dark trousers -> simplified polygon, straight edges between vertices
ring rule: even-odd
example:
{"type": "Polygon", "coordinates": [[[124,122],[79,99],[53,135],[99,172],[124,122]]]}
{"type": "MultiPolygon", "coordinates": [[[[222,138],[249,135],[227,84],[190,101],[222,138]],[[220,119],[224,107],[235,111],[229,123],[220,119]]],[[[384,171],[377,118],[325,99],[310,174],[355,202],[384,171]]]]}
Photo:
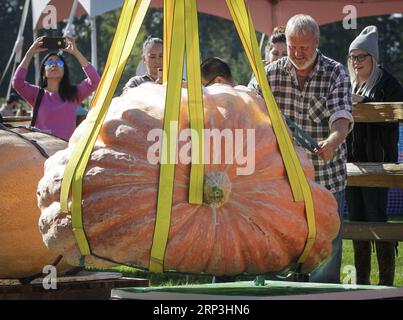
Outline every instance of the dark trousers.
{"type": "Polygon", "coordinates": [[[379,222],[386,222],[387,220],[386,210],[387,204],[388,188],[352,187],[347,187],[346,192],[346,198],[348,209],[349,220],[352,221],[379,222]]]}
{"type": "MultiPolygon", "coordinates": [[[[386,213],[387,203],[388,189],[384,188],[354,187],[348,187],[346,190],[346,197],[350,222],[351,221],[376,222],[387,222],[387,217],[386,213]]],[[[395,266],[395,242],[381,241],[375,241],[375,244],[379,269],[379,284],[386,285],[393,285],[395,266]]],[[[371,256],[371,241],[359,241],[353,240],[354,258],[357,275],[357,284],[370,284],[371,256]]]]}

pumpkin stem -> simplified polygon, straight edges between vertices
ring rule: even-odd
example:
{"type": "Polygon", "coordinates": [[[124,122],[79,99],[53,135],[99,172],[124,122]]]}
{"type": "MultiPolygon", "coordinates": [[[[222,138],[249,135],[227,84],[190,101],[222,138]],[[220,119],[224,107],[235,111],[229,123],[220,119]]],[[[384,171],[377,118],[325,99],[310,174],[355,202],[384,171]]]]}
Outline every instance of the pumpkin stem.
{"type": "Polygon", "coordinates": [[[205,174],[204,181],[204,202],[208,205],[215,208],[219,207],[227,202],[231,189],[231,183],[226,173],[224,172],[210,172],[205,174]]]}

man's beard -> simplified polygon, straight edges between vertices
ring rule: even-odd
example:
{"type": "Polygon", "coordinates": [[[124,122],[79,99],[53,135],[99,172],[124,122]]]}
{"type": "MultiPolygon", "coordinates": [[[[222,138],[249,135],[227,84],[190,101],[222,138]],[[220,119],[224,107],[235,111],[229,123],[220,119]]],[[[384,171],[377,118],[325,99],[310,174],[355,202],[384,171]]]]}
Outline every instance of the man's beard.
{"type": "Polygon", "coordinates": [[[314,64],[315,61],[317,57],[317,51],[315,51],[314,55],[307,61],[301,66],[298,66],[289,56],[289,59],[290,61],[297,70],[303,70],[307,69],[314,64]]]}

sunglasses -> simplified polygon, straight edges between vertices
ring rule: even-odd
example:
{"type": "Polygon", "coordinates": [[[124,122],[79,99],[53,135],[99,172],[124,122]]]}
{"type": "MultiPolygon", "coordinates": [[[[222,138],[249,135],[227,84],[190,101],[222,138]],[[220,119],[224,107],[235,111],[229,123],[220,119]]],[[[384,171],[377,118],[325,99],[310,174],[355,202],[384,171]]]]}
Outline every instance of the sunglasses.
{"type": "Polygon", "coordinates": [[[47,60],[44,64],[45,68],[50,68],[54,65],[55,65],[60,68],[64,68],[64,62],[62,60],[58,59],[56,60],[47,60]]]}
{"type": "Polygon", "coordinates": [[[361,54],[359,55],[349,55],[348,58],[350,60],[353,62],[358,61],[358,62],[362,62],[369,56],[371,55],[369,54],[361,54]]]}

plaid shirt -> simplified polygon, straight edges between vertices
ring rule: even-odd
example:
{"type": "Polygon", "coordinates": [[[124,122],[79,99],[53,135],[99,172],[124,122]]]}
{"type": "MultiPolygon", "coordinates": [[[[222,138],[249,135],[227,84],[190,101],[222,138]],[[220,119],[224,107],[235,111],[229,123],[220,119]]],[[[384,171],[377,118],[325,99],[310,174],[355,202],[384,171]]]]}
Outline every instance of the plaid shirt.
{"type": "MultiPolygon", "coordinates": [[[[325,56],[318,51],[318,58],[313,71],[307,78],[301,91],[299,87],[295,69],[290,61],[285,57],[269,65],[265,68],[269,83],[279,109],[317,142],[324,140],[329,136],[331,127],[334,121],[341,118],[350,119],[350,131],[353,123],[352,110],[351,85],[349,75],[343,65],[325,56]]],[[[326,161],[310,152],[306,151],[315,168],[315,180],[333,193],[344,190],[347,183],[347,174],[346,170],[347,154],[346,144],[344,141],[337,149],[334,157],[331,161],[326,161]]],[[[254,78],[248,85],[261,93],[257,82],[254,78]]]]}

